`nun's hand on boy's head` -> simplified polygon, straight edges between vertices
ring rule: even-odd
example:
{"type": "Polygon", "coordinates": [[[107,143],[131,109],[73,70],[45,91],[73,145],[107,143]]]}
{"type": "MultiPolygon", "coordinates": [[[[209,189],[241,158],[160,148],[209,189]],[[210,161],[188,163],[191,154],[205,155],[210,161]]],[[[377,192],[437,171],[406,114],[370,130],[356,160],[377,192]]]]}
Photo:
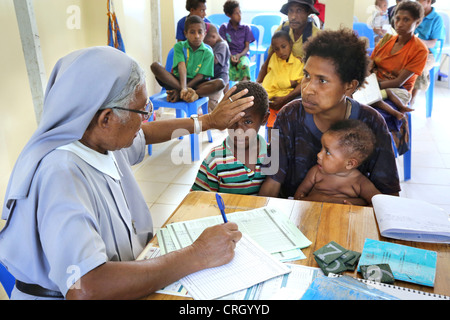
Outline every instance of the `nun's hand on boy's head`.
{"type": "Polygon", "coordinates": [[[214,110],[209,114],[209,122],[210,120],[209,128],[215,128],[221,130],[227,129],[240,119],[245,115],[244,110],[252,106],[254,97],[253,96],[241,98],[248,93],[247,88],[235,94],[236,87],[232,87],[229,91],[226,92],[223,98],[214,110]]]}

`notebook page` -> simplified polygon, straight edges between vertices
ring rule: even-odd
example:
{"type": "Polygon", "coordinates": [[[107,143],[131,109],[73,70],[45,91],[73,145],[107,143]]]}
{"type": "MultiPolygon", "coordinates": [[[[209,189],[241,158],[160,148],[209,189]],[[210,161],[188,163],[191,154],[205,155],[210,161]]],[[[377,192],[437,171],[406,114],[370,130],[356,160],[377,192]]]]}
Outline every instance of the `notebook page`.
{"type": "Polygon", "coordinates": [[[223,296],[249,287],[277,276],[288,273],[291,271],[288,267],[273,258],[257,244],[244,234],[242,238],[237,244],[235,252],[235,256],[231,262],[222,266],[203,270],[184,277],[180,281],[194,299],[205,300],[215,299],[223,296]]]}

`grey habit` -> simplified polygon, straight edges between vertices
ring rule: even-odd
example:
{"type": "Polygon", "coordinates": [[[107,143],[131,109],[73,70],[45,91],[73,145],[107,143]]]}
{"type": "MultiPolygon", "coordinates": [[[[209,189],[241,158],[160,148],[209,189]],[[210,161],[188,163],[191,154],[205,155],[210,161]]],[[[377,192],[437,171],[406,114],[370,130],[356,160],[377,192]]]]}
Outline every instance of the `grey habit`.
{"type": "MultiPolygon", "coordinates": [[[[130,167],[143,160],[145,153],[145,139],[141,129],[131,147],[102,155],[78,143],[96,112],[118,95],[128,81],[132,59],[117,49],[109,47],[94,47],[74,52],[59,60],[50,77],[46,93],[41,123],[18,158],[9,181],[1,218],[8,221],[0,234],[0,262],[6,266],[16,279],[29,284],[36,284],[47,289],[61,292],[65,296],[69,288],[84,275],[107,261],[127,261],[135,259],[152,235],[152,220],[147,206],[130,167]]],[[[14,288],[11,299],[34,299],[39,297],[27,295],[14,288]]]]}

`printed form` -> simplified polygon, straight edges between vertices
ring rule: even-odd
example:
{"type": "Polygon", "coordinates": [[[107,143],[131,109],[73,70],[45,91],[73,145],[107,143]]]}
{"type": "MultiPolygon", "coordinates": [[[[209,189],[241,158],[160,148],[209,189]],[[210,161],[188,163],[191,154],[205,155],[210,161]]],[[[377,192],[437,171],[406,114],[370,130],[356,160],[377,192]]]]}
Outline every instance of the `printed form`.
{"type": "Polygon", "coordinates": [[[258,245],[250,239],[247,235],[243,234],[242,239],[236,244],[235,256],[231,262],[225,265],[218,267],[206,269],[187,276],[181,279],[180,282],[194,299],[205,300],[216,299],[223,296],[252,286],[275,277],[291,272],[291,269],[274,258],[258,245]]]}

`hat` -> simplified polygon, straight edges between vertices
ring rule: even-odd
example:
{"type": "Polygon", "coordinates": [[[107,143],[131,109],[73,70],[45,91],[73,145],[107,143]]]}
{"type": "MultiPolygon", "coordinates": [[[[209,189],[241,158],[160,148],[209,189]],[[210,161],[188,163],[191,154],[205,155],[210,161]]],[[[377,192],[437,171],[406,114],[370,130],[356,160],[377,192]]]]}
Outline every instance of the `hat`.
{"type": "Polygon", "coordinates": [[[288,14],[288,9],[290,4],[292,3],[296,3],[304,5],[310,8],[312,12],[318,15],[319,14],[318,10],[314,7],[314,2],[315,4],[316,0],[288,0],[288,2],[282,6],[280,12],[286,15],[288,14]]]}

